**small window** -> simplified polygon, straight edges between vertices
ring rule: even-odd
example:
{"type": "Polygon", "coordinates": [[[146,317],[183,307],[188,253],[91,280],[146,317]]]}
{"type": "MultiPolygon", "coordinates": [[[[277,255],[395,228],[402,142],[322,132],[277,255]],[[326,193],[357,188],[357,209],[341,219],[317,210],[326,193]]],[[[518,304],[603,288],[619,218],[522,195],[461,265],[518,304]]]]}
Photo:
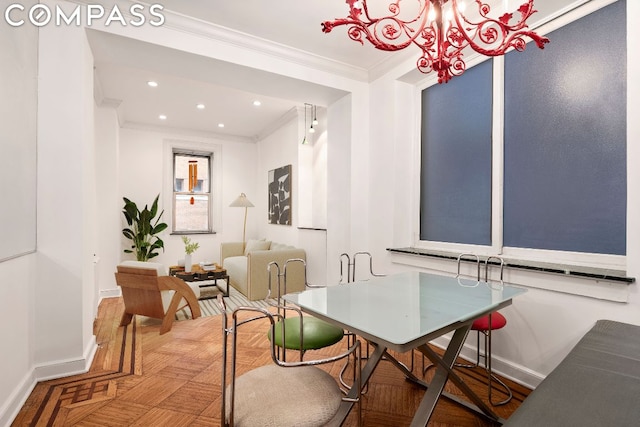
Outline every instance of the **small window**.
{"type": "Polygon", "coordinates": [[[173,171],[174,175],[173,202],[173,232],[182,233],[203,233],[212,231],[211,203],[212,199],[211,188],[211,178],[212,153],[183,152],[175,150],[173,154],[173,171]]]}

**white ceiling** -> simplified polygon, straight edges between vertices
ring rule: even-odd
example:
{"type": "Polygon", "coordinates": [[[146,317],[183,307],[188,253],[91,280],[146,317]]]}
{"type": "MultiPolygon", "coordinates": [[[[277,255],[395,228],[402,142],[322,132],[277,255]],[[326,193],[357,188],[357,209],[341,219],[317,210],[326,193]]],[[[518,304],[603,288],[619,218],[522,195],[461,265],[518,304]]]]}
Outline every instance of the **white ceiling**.
{"type": "MultiPolygon", "coordinates": [[[[266,133],[295,107],[302,107],[305,102],[325,106],[346,94],[341,91],[179,51],[90,29],[89,38],[96,66],[96,81],[101,95],[106,101],[119,106],[120,125],[151,127],[163,127],[254,139],[266,133]],[[150,88],[145,84],[149,79],[159,82],[158,88],[150,88]],[[196,110],[197,102],[206,104],[205,110],[196,110]],[[260,107],[253,107],[252,102],[257,99],[263,103],[260,107]],[[166,114],[167,120],[159,121],[158,114],[166,114]],[[220,121],[226,125],[222,130],[217,126],[220,121]]],[[[373,69],[393,60],[399,54],[376,50],[369,44],[362,45],[349,39],[345,27],[336,28],[329,35],[321,32],[321,21],[346,17],[348,9],[345,0],[276,0],[162,0],[166,15],[178,14],[228,29],[243,37],[287,47],[292,52],[309,54],[316,58],[361,71],[365,75],[373,69]]],[[[535,7],[539,12],[529,21],[532,26],[563,8],[572,7],[586,0],[535,0],[535,7]]],[[[390,0],[370,1],[371,14],[381,16],[390,0]]],[[[524,0],[505,2],[495,0],[487,3],[506,3],[506,8],[515,10],[524,0]]],[[[113,1],[103,0],[105,7],[112,5],[113,1]]],[[[402,6],[411,7],[411,1],[402,6]]]]}

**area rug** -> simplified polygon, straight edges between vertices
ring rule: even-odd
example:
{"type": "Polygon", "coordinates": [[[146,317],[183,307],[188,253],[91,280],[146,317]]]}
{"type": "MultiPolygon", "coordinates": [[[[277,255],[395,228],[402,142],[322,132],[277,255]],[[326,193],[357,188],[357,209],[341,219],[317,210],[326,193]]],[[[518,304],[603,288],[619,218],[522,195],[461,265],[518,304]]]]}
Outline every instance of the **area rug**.
{"type": "MultiPolygon", "coordinates": [[[[233,311],[236,307],[243,306],[269,308],[270,306],[266,300],[249,301],[246,297],[234,288],[230,287],[229,297],[224,298],[228,312],[233,311]]],[[[208,297],[205,299],[198,300],[201,311],[202,317],[219,315],[222,313],[214,293],[200,295],[208,297]]],[[[190,308],[186,307],[176,312],[176,320],[183,320],[191,318],[190,308]]]]}

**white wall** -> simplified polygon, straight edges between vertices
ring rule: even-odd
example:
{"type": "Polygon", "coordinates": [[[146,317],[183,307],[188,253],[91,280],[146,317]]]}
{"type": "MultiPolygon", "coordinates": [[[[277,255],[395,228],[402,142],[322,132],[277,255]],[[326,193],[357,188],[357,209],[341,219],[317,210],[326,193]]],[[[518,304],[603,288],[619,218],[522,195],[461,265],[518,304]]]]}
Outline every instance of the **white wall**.
{"type": "MultiPolygon", "coordinates": [[[[140,208],[146,204],[150,205],[157,194],[160,194],[160,207],[165,209],[162,220],[171,225],[171,186],[166,184],[165,145],[166,141],[180,141],[180,143],[192,143],[202,147],[221,146],[220,163],[223,167],[220,199],[222,217],[220,221],[221,226],[212,234],[194,235],[192,239],[200,244],[200,248],[193,254],[193,262],[210,261],[219,262],[220,243],[227,241],[241,241],[244,213],[241,209],[228,207],[230,203],[243,191],[255,205],[258,198],[256,166],[250,166],[257,164],[257,151],[255,143],[222,140],[217,138],[150,130],[122,128],[119,133],[117,213],[119,218],[117,226],[104,233],[122,235],[121,230],[126,224],[121,213],[123,196],[129,198],[138,204],[140,208]]],[[[184,259],[184,246],[179,235],[170,235],[170,228],[160,234],[165,246],[165,250],[155,260],[166,265],[176,265],[179,259],[184,259]]],[[[258,236],[257,208],[250,208],[247,223],[247,237],[258,236]]],[[[124,259],[132,259],[133,255],[122,253],[129,240],[119,236],[118,261],[124,259]]],[[[109,288],[115,288],[115,280],[111,277],[104,279],[110,282],[109,288]]],[[[112,276],[117,262],[104,268],[111,271],[112,276]]]]}
{"type": "Polygon", "coordinates": [[[298,222],[300,227],[320,229],[326,229],[327,208],[326,204],[327,196],[327,137],[327,129],[326,108],[316,107],[318,123],[315,127],[316,133],[309,133],[309,113],[306,122],[304,118],[305,109],[298,109],[299,140],[306,136],[307,144],[298,143],[298,177],[299,189],[297,193],[298,207],[298,222]]]}
{"type": "Polygon", "coordinates": [[[327,156],[327,256],[327,263],[326,284],[339,281],[338,259],[341,253],[349,251],[350,239],[351,215],[350,216],[351,182],[350,166],[351,162],[351,137],[352,127],[350,117],[352,109],[352,96],[348,95],[339,100],[328,108],[327,116],[327,135],[328,139],[327,156]]]}
{"type": "Polygon", "coordinates": [[[34,302],[36,283],[37,255],[31,254],[0,263],[0,300],[4,302],[3,314],[5,321],[0,322],[0,335],[4,339],[3,350],[0,357],[0,403],[0,426],[9,425],[31,390],[35,383],[35,375],[33,371],[34,361],[34,302]]]}
{"type": "Polygon", "coordinates": [[[6,347],[12,351],[2,351],[2,381],[0,387],[0,425],[8,424],[15,415],[37,381],[87,371],[97,347],[93,333],[93,322],[97,304],[97,297],[93,257],[96,250],[96,219],[93,122],[93,60],[83,28],[50,26],[39,29],[38,69],[37,182],[37,250],[35,254],[8,261],[0,265],[3,281],[0,292],[7,307],[7,330],[3,332],[6,347]]]}
{"type": "MultiPolygon", "coordinates": [[[[12,27],[0,24],[0,74],[1,110],[3,119],[0,135],[0,162],[1,174],[0,194],[2,198],[0,239],[2,243],[0,267],[0,299],[3,303],[3,320],[0,324],[0,335],[3,341],[0,361],[0,426],[9,425],[35,383],[33,342],[35,313],[34,300],[36,281],[37,255],[32,253],[36,247],[36,147],[37,131],[35,127],[37,110],[37,82],[38,32],[35,27],[12,27]],[[16,179],[22,182],[13,183],[16,179]]],[[[35,3],[31,0],[25,7],[35,3]]]]}
{"type": "Polygon", "coordinates": [[[87,370],[96,346],[92,331],[95,295],[93,255],[96,251],[95,228],[93,110],[93,60],[83,28],[49,26],[40,28],[39,64],[38,147],[38,206],[36,286],[34,300],[35,321],[32,339],[36,377],[43,378],[87,370]]]}
{"type": "Polygon", "coordinates": [[[312,205],[312,226],[316,228],[326,228],[327,216],[327,177],[328,173],[327,164],[327,156],[328,138],[326,112],[326,108],[317,108],[319,125],[312,146],[313,153],[311,170],[312,172],[312,183],[311,192],[313,196],[312,205]]]}
{"type": "Polygon", "coordinates": [[[100,297],[109,297],[119,295],[119,289],[115,287],[114,274],[114,266],[120,262],[122,249],[121,232],[123,225],[121,212],[123,204],[122,197],[119,191],[119,132],[120,132],[116,110],[111,107],[95,107],[95,124],[96,158],[101,160],[96,163],[96,194],[98,232],[97,265],[96,263],[97,275],[96,280],[100,297]]]}
{"type": "MultiPolygon", "coordinates": [[[[370,165],[372,147],[370,121],[370,94],[369,85],[354,85],[350,94],[330,105],[327,112],[327,172],[327,284],[338,283],[340,277],[339,268],[339,258],[342,253],[353,253],[357,251],[376,251],[371,245],[371,240],[379,230],[370,231],[369,222],[372,217],[379,217],[379,211],[370,211],[369,198],[380,196],[371,185],[370,173],[377,174],[381,172],[370,165]]],[[[396,166],[387,164],[391,171],[396,166]]]]}
{"type": "Polygon", "coordinates": [[[256,182],[257,195],[251,198],[255,206],[251,213],[257,221],[259,234],[252,236],[248,234],[246,238],[266,238],[273,241],[298,246],[299,207],[299,179],[298,149],[301,139],[298,126],[298,115],[294,114],[288,122],[274,132],[263,139],[258,144],[258,158],[256,182]],[[268,220],[268,171],[287,165],[292,165],[292,188],[291,225],[282,225],[270,224],[268,220]]]}

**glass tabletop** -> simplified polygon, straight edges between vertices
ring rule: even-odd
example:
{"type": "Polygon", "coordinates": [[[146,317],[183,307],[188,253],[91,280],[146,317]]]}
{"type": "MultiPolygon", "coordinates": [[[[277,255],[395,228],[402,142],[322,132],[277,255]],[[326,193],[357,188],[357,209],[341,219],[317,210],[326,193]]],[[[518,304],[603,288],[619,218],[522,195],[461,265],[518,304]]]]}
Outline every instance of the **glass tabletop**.
{"type": "Polygon", "coordinates": [[[479,282],[468,279],[462,279],[416,271],[410,271],[353,283],[306,290],[302,292],[285,295],[284,299],[301,307],[304,311],[340,325],[350,331],[361,334],[367,338],[375,338],[402,351],[407,344],[417,341],[457,324],[477,317],[509,304],[512,298],[527,291],[508,284],[479,282]]]}

